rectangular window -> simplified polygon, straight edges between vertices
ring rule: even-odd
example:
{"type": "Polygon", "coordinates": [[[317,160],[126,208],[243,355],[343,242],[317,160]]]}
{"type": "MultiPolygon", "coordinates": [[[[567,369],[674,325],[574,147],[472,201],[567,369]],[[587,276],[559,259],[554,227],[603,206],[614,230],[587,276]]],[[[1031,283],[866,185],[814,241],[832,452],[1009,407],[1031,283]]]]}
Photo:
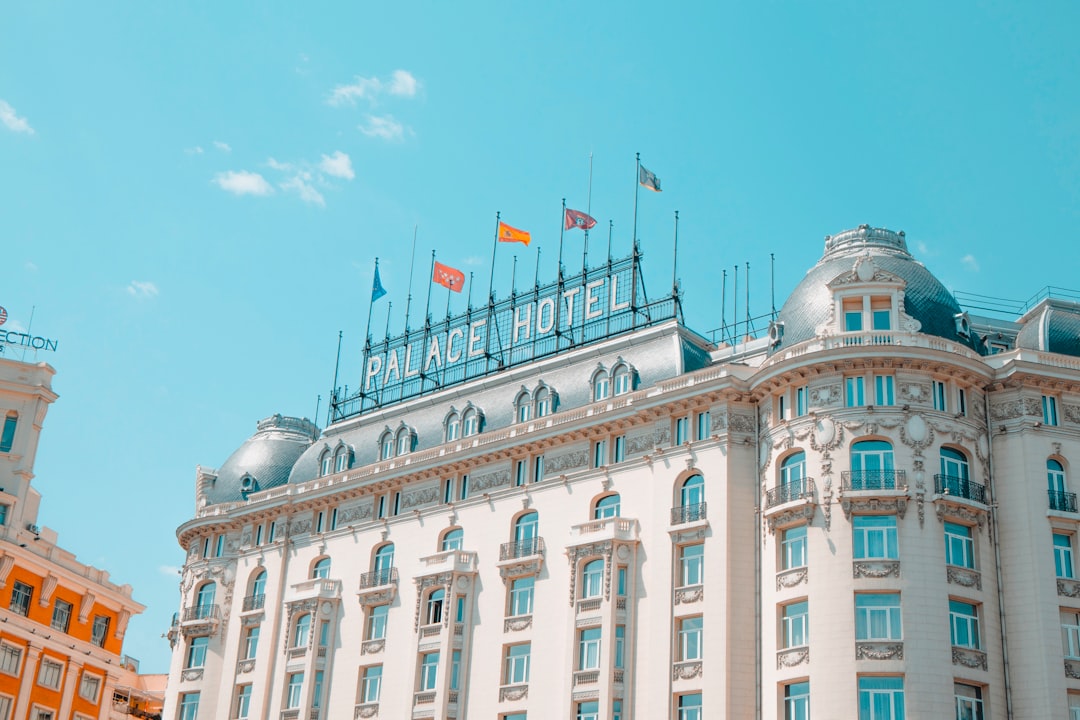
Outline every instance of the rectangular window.
{"type": "Polygon", "coordinates": [[[805,600],[782,606],[781,629],[782,633],[781,637],[783,649],[798,647],[808,645],[808,601],[805,600]]]}
{"type": "Polygon", "coordinates": [[[382,665],[377,665],[364,668],[362,676],[361,689],[361,703],[374,703],[379,701],[381,691],[382,665]]]}
{"type": "Polygon", "coordinates": [[[335,468],[337,472],[341,472],[347,469],[348,457],[348,452],[343,452],[337,456],[335,468]]]}
{"type": "Polygon", "coordinates": [[[197,720],[200,694],[196,692],[194,693],[188,693],[180,695],[179,710],[177,720],[197,720]]]}
{"type": "Polygon", "coordinates": [[[845,328],[845,332],[857,332],[863,330],[863,318],[861,309],[857,310],[850,310],[844,312],[845,328]]]}
{"type": "Polygon", "coordinates": [[[187,653],[185,668],[201,668],[205,666],[206,653],[208,648],[209,636],[198,636],[192,638],[187,653]]]}
{"type": "Polygon", "coordinates": [[[810,716],[809,705],[809,681],[790,683],[784,687],[784,720],[809,720],[810,716]]]}
{"type": "Polygon", "coordinates": [[[276,522],[270,521],[268,528],[268,535],[267,542],[272,544],[275,540],[276,530],[276,522]]]}
{"type": "Polygon", "coordinates": [[[703,620],[702,616],[685,617],[679,621],[678,640],[678,660],[683,661],[698,660],[702,659],[702,640],[703,620]]]}
{"type": "Polygon", "coordinates": [[[612,720],[622,720],[623,716],[622,713],[622,700],[612,700],[612,720]]]}
{"type": "Polygon", "coordinates": [[[884,406],[890,406],[894,405],[894,378],[890,375],[875,375],[875,405],[884,406]]]}
{"type": "Polygon", "coordinates": [[[946,564],[971,569],[975,568],[974,555],[974,547],[971,527],[946,521],[944,525],[946,558],[946,564]]]}
{"type": "Polygon", "coordinates": [[[54,690],[59,689],[61,677],[63,672],[63,665],[57,662],[43,658],[40,665],[37,680],[37,684],[54,690]]]}
{"type": "Polygon", "coordinates": [[[534,461],[534,473],[533,482],[541,482],[544,478],[544,455],[538,455],[534,461]]]}
{"type": "Polygon", "coordinates": [[[459,689],[460,670],[461,660],[461,651],[457,650],[453,650],[451,657],[450,678],[450,690],[454,691],[459,689]]]}
{"type": "Polygon", "coordinates": [[[368,613],[366,639],[370,640],[381,639],[385,638],[389,606],[388,604],[373,606],[368,613]]]}
{"type": "Polygon", "coordinates": [[[1066,658],[1080,660],[1080,614],[1074,612],[1062,611],[1060,615],[1061,619],[1061,623],[1063,646],[1063,651],[1066,658]]]}
{"type": "Polygon", "coordinates": [[[13,703],[13,698],[0,695],[0,720],[10,720],[13,703]]]}
{"type": "Polygon", "coordinates": [[[32,720],[54,720],[55,716],[54,712],[51,710],[35,707],[32,712],[32,720]]]}
{"type": "Polygon", "coordinates": [[[244,648],[243,659],[253,659],[256,655],[258,644],[260,627],[256,625],[246,629],[243,642],[244,648]]]}
{"type": "Polygon", "coordinates": [[[421,658],[420,690],[435,690],[437,683],[439,656],[439,652],[423,654],[421,658]]]}
{"type": "Polygon", "coordinates": [[[601,644],[601,629],[597,627],[582,629],[579,634],[579,647],[578,670],[599,669],[601,644]]]}
{"type": "Polygon", "coordinates": [[[320,670],[315,672],[313,685],[312,700],[312,708],[318,708],[321,706],[321,700],[324,681],[324,672],[320,670]]]}
{"type": "Polygon", "coordinates": [[[505,664],[504,685],[529,683],[530,666],[531,644],[526,642],[525,644],[513,645],[508,646],[505,651],[505,664]]]}
{"type": "Polygon", "coordinates": [[[807,415],[808,403],[808,388],[804,386],[805,387],[800,387],[795,390],[795,412],[796,416],[801,417],[807,415]]]}
{"type": "Polygon", "coordinates": [[[696,439],[700,441],[708,439],[711,432],[711,415],[708,411],[697,413],[696,420],[696,439]]]}
{"type": "Polygon", "coordinates": [[[0,452],[9,453],[12,447],[17,424],[17,415],[7,415],[5,418],[2,433],[0,433],[0,452]]]}
{"type": "Polygon", "coordinates": [[[594,443],[593,448],[593,467],[597,468],[605,466],[607,463],[607,440],[599,440],[594,443]]]}
{"type": "Polygon", "coordinates": [[[846,407],[860,407],[865,405],[864,384],[864,378],[860,376],[850,377],[845,379],[846,389],[846,407]]]}
{"type": "Polygon", "coordinates": [[[517,460],[515,463],[515,486],[520,487],[527,484],[527,462],[524,460],[517,460]]]}
{"type": "Polygon", "coordinates": [[[799,525],[782,531],[780,547],[781,557],[781,569],[786,570],[806,566],[806,549],[807,525],[799,525]]]}
{"type": "Polygon", "coordinates": [[[614,665],[616,669],[624,669],[625,644],[625,626],[618,624],[615,628],[614,665]]]}
{"type": "Polygon", "coordinates": [[[332,531],[337,529],[338,521],[338,510],[336,507],[331,510],[330,526],[330,530],[332,531]]]}
{"type": "Polygon", "coordinates": [[[679,696],[678,701],[678,709],[677,720],[702,720],[702,693],[693,693],[679,696]]]}
{"type": "Polygon", "coordinates": [[[515,616],[529,615],[532,613],[534,584],[535,580],[533,576],[528,576],[515,579],[511,585],[510,594],[510,601],[509,616],[515,616]]]}
{"type": "Polygon", "coordinates": [[[966,417],[967,413],[966,394],[964,389],[957,389],[957,400],[958,414],[966,417]]]}
{"type": "Polygon", "coordinates": [[[215,549],[215,557],[222,557],[224,553],[226,536],[222,534],[217,536],[216,544],[215,549]]]}
{"type": "Polygon", "coordinates": [[[395,492],[393,498],[393,515],[396,516],[400,513],[401,493],[399,492],[395,492]]]}
{"type": "Polygon", "coordinates": [[[11,675],[19,675],[19,669],[21,658],[21,649],[6,643],[0,643],[0,672],[11,675]]]}
{"type": "Polygon", "coordinates": [[[854,554],[854,559],[889,559],[893,560],[898,558],[897,528],[896,516],[892,515],[878,516],[857,516],[852,517],[854,554]]]}
{"type": "Polygon", "coordinates": [[[377,518],[382,519],[386,517],[386,501],[387,499],[385,495],[379,496],[378,505],[378,511],[377,518]]]}
{"type": "Polygon", "coordinates": [[[302,691],[304,676],[304,672],[297,672],[289,675],[287,682],[287,693],[285,706],[287,709],[300,708],[302,700],[302,691]]]}
{"type": "Polygon", "coordinates": [[[71,616],[73,608],[72,604],[57,598],[54,602],[54,608],[51,623],[51,627],[56,630],[67,633],[69,629],[71,616]]]}
{"type": "MultiPolygon", "coordinates": [[[[7,519],[10,507],[9,505],[5,504],[0,504],[0,526],[7,526],[7,519]]],[[[0,720],[4,720],[2,716],[0,716],[0,720]]]]}
{"type": "Polygon", "coordinates": [[[14,581],[9,607],[11,611],[23,616],[27,616],[31,602],[33,591],[33,587],[20,581],[14,581]]]}
{"type": "Polygon", "coordinates": [[[613,455],[612,458],[613,462],[622,462],[625,458],[625,436],[619,436],[614,439],[613,455]]]}
{"type": "Polygon", "coordinates": [[[1070,534],[1057,533],[1053,533],[1053,540],[1056,574],[1058,578],[1070,579],[1074,578],[1074,568],[1072,544],[1072,538],[1070,534]]]}
{"type": "Polygon", "coordinates": [[[454,478],[449,478],[445,481],[444,488],[444,496],[443,501],[448,504],[454,502],[454,478]]]}
{"type": "Polygon", "coordinates": [[[788,407],[787,409],[786,395],[779,395],[777,399],[777,415],[779,420],[784,421],[789,420],[787,413],[788,407]]]}
{"type": "Polygon", "coordinates": [[[617,597],[626,597],[627,591],[627,569],[624,565],[617,568],[617,597]]]}
{"type": "MultiPolygon", "coordinates": [[[[98,695],[101,685],[101,677],[89,674],[84,671],[81,678],[78,692],[80,697],[94,704],[98,703],[98,695]]],[[[4,716],[0,714],[0,719],[4,716]]]]}
{"type": "Polygon", "coordinates": [[[106,616],[95,615],[93,619],[91,641],[95,645],[99,647],[104,647],[110,624],[110,618],[106,616]]]}
{"type": "Polygon", "coordinates": [[[593,701],[577,702],[575,720],[600,720],[599,707],[598,701],[593,701]]]}
{"type": "Polygon", "coordinates": [[[980,646],[979,623],[977,607],[972,604],[954,600],[949,601],[951,641],[953,646],[978,650],[980,646]]]}
{"type": "Polygon", "coordinates": [[[870,677],[860,677],[858,681],[859,695],[859,713],[858,720],[905,720],[905,711],[903,685],[903,678],[896,676],[872,676],[870,677]]]}
{"type": "Polygon", "coordinates": [[[934,409],[944,412],[948,410],[946,387],[945,382],[933,381],[932,386],[934,409]]]}
{"type": "Polygon", "coordinates": [[[251,684],[237,686],[236,693],[236,716],[237,720],[247,720],[250,716],[250,709],[252,690],[251,684]]]}
{"type": "Polygon", "coordinates": [[[1054,426],[1058,425],[1058,418],[1056,404],[1056,398],[1051,396],[1042,395],[1043,423],[1049,426],[1054,426]]]}
{"type": "Polygon", "coordinates": [[[324,530],[324,526],[325,514],[322,510],[316,514],[315,531],[317,533],[322,533],[324,530]]]}
{"type": "Polygon", "coordinates": [[[211,537],[205,537],[203,540],[202,558],[210,558],[211,541],[211,537]]]}
{"type": "Polygon", "coordinates": [[[263,525],[259,524],[255,529],[255,546],[257,547],[262,545],[263,535],[263,525]]]}
{"type": "Polygon", "coordinates": [[[984,720],[984,709],[982,697],[982,688],[975,686],[959,683],[954,683],[954,692],[956,703],[956,720],[984,720]]]}
{"type": "Polygon", "coordinates": [[[900,595],[896,593],[876,594],[856,593],[855,598],[856,626],[856,639],[867,641],[894,641],[902,639],[900,595]]]}
{"type": "Polygon", "coordinates": [[[703,560],[703,544],[698,544],[679,546],[679,587],[697,585],[702,583],[703,560]]]}
{"type": "Polygon", "coordinates": [[[689,437],[689,419],[684,417],[676,419],[675,426],[675,446],[681,445],[687,441],[689,437]]]}
{"type": "Polygon", "coordinates": [[[875,331],[882,330],[891,330],[891,311],[886,309],[887,310],[872,310],[872,316],[873,328],[875,331]]]}

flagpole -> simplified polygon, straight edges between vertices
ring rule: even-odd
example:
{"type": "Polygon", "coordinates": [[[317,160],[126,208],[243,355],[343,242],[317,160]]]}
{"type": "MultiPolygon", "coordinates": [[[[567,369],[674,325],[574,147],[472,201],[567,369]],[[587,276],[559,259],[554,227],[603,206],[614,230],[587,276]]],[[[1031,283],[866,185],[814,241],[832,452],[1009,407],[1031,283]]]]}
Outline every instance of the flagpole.
{"type": "Polygon", "coordinates": [[[772,320],[776,321],[775,292],[775,257],[774,253],[770,253],[770,283],[771,305],[771,310],[772,320]]]}
{"type": "Polygon", "coordinates": [[[673,256],[673,278],[672,287],[673,297],[677,297],[677,259],[678,237],[679,211],[675,209],[674,216],[674,233],[673,256]]]}
{"type": "Polygon", "coordinates": [[[370,325],[374,299],[374,277],[378,277],[379,258],[375,257],[375,273],[373,279],[373,291],[371,297],[369,297],[369,307],[365,329],[365,344],[370,345],[370,325]]]}
{"type": "MultiPolygon", "coordinates": [[[[434,282],[429,281],[425,311],[425,329],[429,328],[431,320],[430,315],[431,286],[434,282]]],[[[436,252],[433,248],[432,252],[431,263],[431,270],[428,277],[433,279],[436,252]]]]}
{"type": "Polygon", "coordinates": [[[609,219],[609,231],[607,251],[607,261],[609,268],[612,263],[612,259],[611,250],[612,245],[613,225],[613,220],[609,219]]]}
{"type": "Polygon", "coordinates": [[[721,343],[726,343],[726,280],[727,278],[726,269],[723,269],[722,274],[722,287],[721,310],[721,343]]]}
{"type": "Polygon", "coordinates": [[[471,299],[472,288],[473,284],[474,272],[470,271],[469,277],[469,281],[467,301],[467,314],[470,314],[472,310],[471,299]]]}
{"type": "Polygon", "coordinates": [[[536,259],[534,277],[534,292],[538,289],[539,285],[538,279],[540,260],[541,253],[541,249],[539,244],[536,249],[536,259]]]}
{"type": "Polygon", "coordinates": [[[559,249],[558,260],[558,281],[561,283],[563,276],[563,243],[565,227],[566,211],[566,201],[564,197],[562,200],[562,209],[560,227],[559,249]]]}
{"type": "MultiPolygon", "coordinates": [[[[328,424],[332,423],[334,408],[335,404],[340,362],[342,339],[343,334],[340,329],[339,332],[334,377],[328,412],[328,424]]],[[[366,367],[366,356],[363,368],[366,367]]],[[[370,305],[369,307],[369,321],[370,319],[370,305]]],[[[318,414],[316,410],[316,423],[318,414]]]]}
{"type": "Polygon", "coordinates": [[[636,327],[637,299],[637,266],[638,244],[636,233],[637,231],[638,199],[640,183],[640,153],[636,153],[636,167],[635,190],[633,223],[632,244],[632,267],[631,290],[631,302],[632,322],[636,327]]]}
{"type": "Polygon", "coordinates": [[[493,281],[495,269],[495,263],[496,251],[499,241],[499,224],[501,215],[501,211],[497,211],[496,216],[496,230],[494,240],[490,273],[489,280],[489,287],[487,307],[488,308],[485,338],[485,362],[489,362],[492,356],[490,350],[492,331],[492,323],[494,315],[494,304],[493,281]]]}
{"type": "Polygon", "coordinates": [[[738,264],[734,264],[733,283],[733,333],[732,337],[733,341],[733,346],[737,346],[738,342],[738,313],[737,309],[738,289],[738,264]]]}
{"type": "MultiPolygon", "coordinates": [[[[589,160],[589,175],[587,199],[587,207],[586,214],[591,217],[591,194],[593,175],[593,153],[590,149],[589,160]]],[[[587,226],[584,230],[583,270],[583,276],[587,265],[587,257],[589,234],[589,230],[587,226]]]]}
{"type": "Polygon", "coordinates": [[[513,257],[512,273],[511,292],[510,294],[513,299],[516,295],[516,268],[518,259],[516,253],[513,257]]]}
{"type": "Polygon", "coordinates": [[[636,153],[635,195],[634,202],[633,227],[632,240],[634,246],[636,247],[637,242],[637,238],[636,234],[637,230],[638,200],[640,181],[640,153],[636,153]]]}
{"type": "Polygon", "coordinates": [[[409,280],[405,324],[405,334],[408,335],[410,328],[410,318],[412,294],[411,292],[412,288],[414,271],[416,242],[418,229],[418,223],[414,227],[414,235],[412,245],[412,249],[409,276],[409,280]]]}
{"type": "Polygon", "coordinates": [[[746,264],[746,290],[746,338],[749,339],[751,328],[750,290],[750,264],[747,260],[746,264]]]}

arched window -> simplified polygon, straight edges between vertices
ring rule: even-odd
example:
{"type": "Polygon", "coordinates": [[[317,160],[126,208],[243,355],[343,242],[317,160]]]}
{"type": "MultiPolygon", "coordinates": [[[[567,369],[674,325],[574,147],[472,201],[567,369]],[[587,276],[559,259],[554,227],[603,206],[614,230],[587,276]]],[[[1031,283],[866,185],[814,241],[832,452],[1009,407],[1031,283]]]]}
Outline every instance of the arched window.
{"type": "Polygon", "coordinates": [[[202,618],[208,617],[215,602],[216,585],[213,581],[203,584],[198,590],[196,596],[196,605],[199,609],[199,617],[202,618]]]}
{"type": "Polygon", "coordinates": [[[397,455],[400,456],[407,454],[413,450],[413,441],[414,437],[410,429],[403,427],[398,431],[397,438],[397,455]]]}
{"type": "Polygon", "coordinates": [[[888,442],[879,440],[869,440],[853,443],[851,451],[850,490],[896,489],[896,476],[892,446],[888,442]]]}
{"type": "Polygon", "coordinates": [[[596,502],[594,510],[594,519],[602,519],[620,516],[620,496],[617,494],[611,494],[601,498],[596,502]]]}
{"type": "Polygon", "coordinates": [[[538,542],[538,515],[535,511],[523,514],[515,521],[514,532],[514,537],[517,548],[517,557],[532,555],[536,553],[538,542]]]}
{"type": "Polygon", "coordinates": [[[386,460],[392,458],[394,454],[394,436],[388,428],[380,437],[380,460],[386,460]]]}
{"type": "Polygon", "coordinates": [[[467,408],[462,415],[463,436],[468,437],[477,434],[480,428],[480,416],[475,408],[467,408]]]}
{"type": "Polygon", "coordinates": [[[680,490],[680,506],[685,509],[688,508],[696,508],[704,503],[704,482],[703,478],[699,473],[691,476],[684,481],[680,490]]]}
{"type": "Polygon", "coordinates": [[[446,438],[446,442],[452,442],[458,439],[460,432],[460,417],[457,412],[453,411],[447,416],[445,423],[446,430],[445,434],[446,438]]]}
{"type": "Polygon", "coordinates": [[[329,557],[325,557],[318,560],[313,566],[311,575],[312,579],[328,579],[330,574],[331,560],[329,557]]]}
{"type": "Polygon", "coordinates": [[[581,598],[591,598],[600,597],[602,590],[603,583],[604,563],[603,559],[595,559],[585,564],[582,570],[582,580],[581,585],[582,587],[581,598]]]}
{"type": "Polygon", "coordinates": [[[593,401],[599,401],[606,399],[610,394],[610,379],[607,371],[601,368],[596,371],[592,377],[593,395],[593,401]]]}
{"type": "Polygon", "coordinates": [[[293,642],[291,646],[295,648],[302,647],[306,647],[309,641],[312,621],[312,617],[310,613],[304,613],[297,618],[294,624],[293,642]]]}
{"type": "Polygon", "coordinates": [[[531,419],[532,415],[532,407],[530,394],[526,390],[522,390],[517,396],[515,400],[515,414],[518,422],[525,422],[531,419]]]}
{"type": "Polygon", "coordinates": [[[1061,462],[1055,459],[1051,458],[1046,461],[1048,488],[1051,492],[1062,493],[1066,492],[1066,477],[1064,468],[1061,462]]]}
{"type": "Polygon", "coordinates": [[[451,528],[444,533],[441,543],[441,551],[463,550],[463,528],[451,528]]]}
{"type": "Polygon", "coordinates": [[[426,620],[425,624],[432,625],[442,622],[445,599],[445,590],[438,588],[430,592],[427,599],[425,616],[426,620]]]}
{"type": "Polygon", "coordinates": [[[613,379],[614,393],[616,396],[628,393],[632,390],[632,384],[633,377],[630,368],[624,363],[619,363],[613,370],[613,379]]]}
{"type": "Polygon", "coordinates": [[[249,595],[254,598],[257,597],[265,597],[265,590],[267,574],[265,570],[261,570],[256,573],[251,582],[249,595]]]}
{"type": "Polygon", "coordinates": [[[325,449],[321,455],[320,462],[320,476],[325,476],[331,474],[332,461],[332,457],[329,449],[325,449]]]}
{"type": "Polygon", "coordinates": [[[805,467],[805,453],[800,451],[790,455],[782,461],[780,469],[780,484],[787,486],[793,491],[801,492],[801,487],[806,476],[805,467]]]}
{"type": "Polygon", "coordinates": [[[373,571],[377,574],[376,584],[381,585],[388,584],[392,576],[392,572],[394,560],[394,547],[393,543],[388,543],[378,548],[374,556],[373,571]]]}
{"type": "Polygon", "coordinates": [[[538,419],[552,413],[552,395],[550,391],[547,387],[541,386],[536,391],[534,395],[535,415],[538,419]]]}
{"type": "Polygon", "coordinates": [[[348,447],[342,444],[337,450],[335,456],[335,472],[342,472],[348,469],[350,462],[351,453],[348,447]]]}

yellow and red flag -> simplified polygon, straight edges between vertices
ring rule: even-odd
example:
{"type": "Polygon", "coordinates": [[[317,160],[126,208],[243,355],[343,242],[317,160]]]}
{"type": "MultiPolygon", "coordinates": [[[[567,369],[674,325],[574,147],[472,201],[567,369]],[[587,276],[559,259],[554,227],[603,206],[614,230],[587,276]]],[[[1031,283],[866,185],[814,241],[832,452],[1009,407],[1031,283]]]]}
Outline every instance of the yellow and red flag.
{"type": "Polygon", "coordinates": [[[498,242],[520,242],[528,246],[531,240],[531,236],[529,232],[511,226],[501,221],[498,224],[498,242]]]}
{"type": "Polygon", "coordinates": [[[464,284],[464,276],[463,272],[452,267],[435,261],[432,282],[445,287],[452,291],[460,293],[464,284]]]}

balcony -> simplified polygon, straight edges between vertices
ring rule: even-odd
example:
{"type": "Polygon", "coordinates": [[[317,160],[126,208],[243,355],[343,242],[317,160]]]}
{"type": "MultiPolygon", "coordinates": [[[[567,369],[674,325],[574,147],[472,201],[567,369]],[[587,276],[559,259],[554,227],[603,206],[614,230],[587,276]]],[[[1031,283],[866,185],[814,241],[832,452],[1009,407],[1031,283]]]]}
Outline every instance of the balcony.
{"type": "Polygon", "coordinates": [[[986,505],[985,492],[985,486],[960,477],[939,474],[934,476],[936,494],[960,498],[986,505]]]}
{"type": "Polygon", "coordinates": [[[707,503],[704,502],[696,504],[679,506],[671,509],[671,525],[677,525],[700,521],[707,519],[707,503]]]}
{"type": "Polygon", "coordinates": [[[895,512],[901,519],[905,515],[909,498],[905,470],[868,470],[846,471],[841,473],[841,490],[840,503],[846,517],[850,519],[853,512],[895,512]]]}
{"type": "Polygon", "coordinates": [[[1049,502],[1049,509],[1061,512],[1074,513],[1078,513],[1077,500],[1077,493],[1048,490],[1049,502]]]}
{"type": "Polygon", "coordinates": [[[506,578],[519,577],[529,575],[538,575],[543,565],[545,550],[545,544],[542,537],[534,537],[513,542],[501,544],[498,565],[501,577],[506,578]]]}
{"type": "Polygon", "coordinates": [[[766,509],[772,508],[778,505],[805,499],[813,499],[816,488],[813,478],[805,478],[781,484],[766,492],[766,509]]]}
{"type": "Polygon", "coordinates": [[[463,574],[475,574],[478,570],[477,553],[473,551],[451,550],[420,558],[421,570],[417,573],[418,577],[447,572],[463,574]]]}
{"type": "Polygon", "coordinates": [[[770,531],[774,533],[777,527],[783,527],[811,520],[814,516],[816,505],[816,487],[813,478],[806,477],[780,484],[766,492],[764,514],[770,531]]]}
{"type": "Polygon", "coordinates": [[[339,600],[341,596],[342,582],[336,579],[312,578],[292,585],[288,601],[291,602],[314,599],[321,600],[339,600]]]}
{"type": "Polygon", "coordinates": [[[397,590],[399,577],[397,568],[385,568],[378,570],[361,574],[358,593],[360,603],[368,606],[388,603],[395,597],[397,590]]]}
{"type": "Polygon", "coordinates": [[[265,604],[265,594],[256,594],[247,596],[243,599],[242,612],[254,611],[263,609],[265,604]]]}
{"type": "Polygon", "coordinates": [[[220,624],[220,606],[215,605],[197,605],[184,608],[180,618],[180,629],[185,637],[212,635],[220,624]]]}
{"type": "Polygon", "coordinates": [[[857,471],[842,471],[842,489],[846,491],[872,491],[885,490],[890,491],[901,490],[906,491],[907,487],[905,470],[859,470],[857,471]]]}
{"type": "Polygon", "coordinates": [[[609,517],[571,526],[571,545],[609,541],[637,543],[638,539],[638,523],[637,519],[618,517],[609,517]]]}
{"type": "Polygon", "coordinates": [[[599,680],[599,670],[581,670],[573,673],[573,686],[576,687],[584,685],[595,685],[599,680]]]}

